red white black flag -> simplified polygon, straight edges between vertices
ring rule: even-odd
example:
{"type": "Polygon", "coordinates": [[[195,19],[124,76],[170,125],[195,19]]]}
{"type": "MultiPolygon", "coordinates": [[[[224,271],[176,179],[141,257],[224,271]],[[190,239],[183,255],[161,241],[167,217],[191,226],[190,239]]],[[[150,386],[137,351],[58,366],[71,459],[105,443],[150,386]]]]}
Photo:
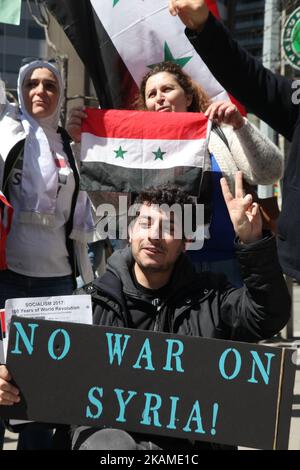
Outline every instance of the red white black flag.
{"type": "MultiPolygon", "coordinates": [[[[168,9],[168,2],[164,0],[145,1],[140,0],[67,0],[45,0],[46,4],[62,26],[85,65],[92,79],[102,108],[127,108],[132,103],[133,97],[136,93],[142,77],[154,64],[164,61],[172,61],[178,64],[197,81],[201,84],[210,96],[217,99],[227,99],[228,95],[216,80],[193,48],[184,33],[184,27],[179,18],[170,16],[168,9]]],[[[216,0],[210,0],[208,3],[213,12],[217,13],[216,0]]]]}
{"type": "Polygon", "coordinates": [[[205,172],[208,168],[208,156],[207,147],[209,132],[208,119],[201,113],[162,113],[134,111],[87,109],[88,118],[83,122],[81,149],[82,154],[81,171],[81,188],[88,191],[125,192],[133,192],[138,193],[147,187],[170,183],[180,187],[194,196],[199,196],[199,190],[205,172]]]}

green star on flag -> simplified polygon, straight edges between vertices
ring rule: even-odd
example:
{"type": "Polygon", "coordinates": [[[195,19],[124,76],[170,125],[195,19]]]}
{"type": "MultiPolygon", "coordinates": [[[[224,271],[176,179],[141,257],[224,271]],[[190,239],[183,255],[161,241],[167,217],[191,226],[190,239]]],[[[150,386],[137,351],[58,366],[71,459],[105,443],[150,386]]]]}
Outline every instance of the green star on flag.
{"type": "Polygon", "coordinates": [[[163,160],[163,156],[167,153],[166,152],[162,152],[160,147],[157,152],[152,152],[155,156],[156,157],[155,160],[163,160]]]}
{"type": "Polygon", "coordinates": [[[124,151],[120,145],[119,149],[114,151],[116,154],[116,158],[120,158],[124,160],[124,156],[126,152],[127,154],[127,151],[124,151]]]}
{"type": "MultiPolygon", "coordinates": [[[[165,42],[164,49],[164,57],[163,61],[166,62],[171,62],[176,64],[182,68],[192,59],[192,56],[189,56],[184,58],[180,58],[176,59],[173,55],[167,43],[168,42],[165,42]]],[[[153,68],[159,63],[154,63],[156,64],[148,65],[148,68],[153,68]]]]}

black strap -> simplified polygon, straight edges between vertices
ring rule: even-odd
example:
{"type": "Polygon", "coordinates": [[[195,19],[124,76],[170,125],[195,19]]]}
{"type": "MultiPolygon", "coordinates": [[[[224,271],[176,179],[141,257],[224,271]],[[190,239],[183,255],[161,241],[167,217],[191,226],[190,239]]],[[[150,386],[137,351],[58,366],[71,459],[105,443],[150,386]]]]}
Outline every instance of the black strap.
{"type": "Polygon", "coordinates": [[[68,134],[64,129],[59,127],[58,131],[61,135],[63,143],[63,149],[67,157],[74,176],[75,182],[75,190],[73,194],[71,206],[70,216],[66,224],[66,244],[67,250],[69,254],[69,261],[71,265],[73,278],[74,290],[76,287],[76,278],[78,274],[77,262],[76,261],[73,240],[69,238],[73,228],[73,221],[76,204],[80,188],[80,179],[76,165],[75,159],[70,145],[71,140],[68,134]]]}
{"type": "Polygon", "coordinates": [[[212,127],[212,131],[219,136],[220,139],[222,140],[229,150],[231,153],[231,151],[228,140],[226,136],[221,127],[217,125],[214,123],[212,127]]]}
{"type": "Polygon", "coordinates": [[[2,190],[5,195],[9,201],[8,186],[8,180],[12,170],[24,150],[25,143],[25,139],[23,139],[13,146],[8,155],[6,159],[4,168],[3,181],[2,190]]]}

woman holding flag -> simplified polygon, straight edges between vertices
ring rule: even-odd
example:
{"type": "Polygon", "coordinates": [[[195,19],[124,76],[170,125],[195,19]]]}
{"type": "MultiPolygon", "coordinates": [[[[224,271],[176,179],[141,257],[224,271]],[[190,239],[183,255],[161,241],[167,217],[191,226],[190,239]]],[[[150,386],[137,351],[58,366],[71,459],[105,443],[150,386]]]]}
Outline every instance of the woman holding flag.
{"type": "MultiPolygon", "coordinates": [[[[7,268],[0,272],[0,308],[4,308],[6,299],[66,295],[71,295],[76,285],[76,265],[80,267],[81,274],[87,283],[94,279],[87,255],[87,237],[93,234],[93,225],[87,194],[79,191],[79,175],[76,162],[71,149],[68,136],[58,125],[63,94],[63,84],[60,72],[54,62],[38,59],[32,60],[21,67],[18,82],[19,108],[7,102],[0,105],[0,163],[2,190],[14,209],[14,214],[11,229],[6,241],[6,256],[7,268]]],[[[20,436],[19,449],[39,449],[49,447],[51,432],[47,429],[41,429],[34,423],[32,431],[28,432],[30,425],[26,425],[20,436]]]]}
{"type": "Polygon", "coordinates": [[[219,180],[224,175],[233,191],[235,174],[239,170],[243,171],[244,179],[250,185],[275,183],[282,175],[283,167],[283,158],[278,148],[245,119],[234,104],[228,101],[217,101],[212,103],[202,87],[196,83],[176,64],[169,62],[164,62],[157,65],[148,72],[142,80],[139,95],[135,104],[137,109],[159,112],[203,112],[214,123],[209,142],[209,147],[212,175],[212,210],[210,224],[206,231],[206,238],[203,249],[188,251],[197,271],[205,271],[224,272],[231,283],[237,286],[242,285],[238,266],[233,253],[234,233],[222,195],[219,180]]]}
{"type": "MultiPolygon", "coordinates": [[[[213,131],[210,136],[209,149],[211,156],[210,164],[213,176],[211,196],[205,205],[213,207],[210,219],[210,226],[207,225],[205,245],[203,249],[190,251],[190,256],[198,272],[205,270],[225,273],[232,284],[239,287],[241,283],[239,268],[234,257],[233,250],[234,233],[221,192],[219,181],[221,177],[225,176],[232,191],[233,190],[235,174],[239,169],[243,172],[245,180],[249,185],[270,184],[276,181],[282,176],[283,166],[283,158],[277,147],[245,119],[241,115],[236,106],[230,102],[221,101],[212,103],[203,89],[197,84],[177,65],[171,62],[164,62],[152,68],[142,80],[139,95],[134,104],[134,108],[139,110],[157,112],[204,112],[209,119],[214,121],[213,131]]],[[[70,135],[78,143],[81,139],[81,123],[87,116],[82,109],[76,108],[71,113],[67,128],[70,135]]]]}

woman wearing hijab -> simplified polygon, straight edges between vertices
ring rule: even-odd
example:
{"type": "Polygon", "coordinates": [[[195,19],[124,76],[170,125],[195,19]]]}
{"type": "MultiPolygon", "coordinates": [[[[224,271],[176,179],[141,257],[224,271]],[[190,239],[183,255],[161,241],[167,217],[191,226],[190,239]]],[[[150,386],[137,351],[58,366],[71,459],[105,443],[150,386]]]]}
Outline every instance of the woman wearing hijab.
{"type": "MultiPolygon", "coordinates": [[[[93,226],[89,203],[86,193],[79,191],[79,175],[76,162],[71,149],[67,133],[58,126],[60,111],[63,95],[63,85],[61,75],[55,64],[44,60],[35,60],[21,67],[18,80],[19,108],[9,103],[0,105],[0,173],[2,184],[2,190],[13,207],[14,213],[11,229],[6,242],[6,253],[7,269],[0,272],[0,308],[4,308],[6,299],[64,295],[71,295],[74,289],[77,265],[85,282],[89,282],[94,278],[88,258],[86,242],[92,240],[93,226]]],[[[19,447],[23,449],[48,448],[50,443],[48,430],[42,431],[37,423],[33,424],[30,433],[25,431],[31,426],[27,424],[20,436],[19,447]]]]}

